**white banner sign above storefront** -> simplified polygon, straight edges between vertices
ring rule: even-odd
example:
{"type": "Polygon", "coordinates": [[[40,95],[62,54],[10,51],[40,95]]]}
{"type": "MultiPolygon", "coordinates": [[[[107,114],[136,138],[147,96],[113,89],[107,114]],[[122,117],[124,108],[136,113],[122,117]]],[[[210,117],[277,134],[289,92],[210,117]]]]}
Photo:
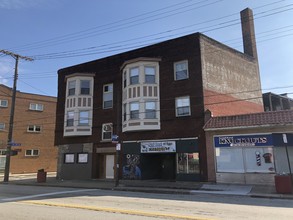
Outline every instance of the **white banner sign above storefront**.
{"type": "Polygon", "coordinates": [[[141,145],[141,153],[176,153],[176,142],[174,141],[163,141],[161,142],[142,142],[141,145]]]}

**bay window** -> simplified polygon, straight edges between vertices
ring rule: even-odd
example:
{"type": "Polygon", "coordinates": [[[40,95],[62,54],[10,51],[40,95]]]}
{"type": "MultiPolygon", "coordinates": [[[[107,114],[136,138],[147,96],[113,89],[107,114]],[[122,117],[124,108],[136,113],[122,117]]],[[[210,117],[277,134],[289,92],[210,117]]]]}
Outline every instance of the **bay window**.
{"type": "Polygon", "coordinates": [[[131,103],[130,104],[130,119],[139,119],[139,102],[133,102],[131,103]]]}
{"type": "Polygon", "coordinates": [[[155,78],[156,68],[151,66],[146,66],[144,67],[145,75],[145,83],[152,83],[154,84],[155,82],[155,78]]]}
{"type": "Polygon", "coordinates": [[[90,80],[80,80],[80,94],[83,95],[89,95],[90,93],[90,80]]]}
{"type": "Polygon", "coordinates": [[[79,125],[84,126],[90,125],[89,124],[89,111],[80,111],[79,114],[79,125]]]}
{"type": "Polygon", "coordinates": [[[67,114],[67,119],[66,123],[67,121],[66,126],[71,127],[69,126],[74,126],[74,112],[72,111],[68,111],[67,114]]]}
{"type": "Polygon", "coordinates": [[[152,119],[156,118],[156,103],[152,101],[149,101],[145,103],[145,118],[148,119],[152,119]]]}
{"type": "Polygon", "coordinates": [[[68,96],[75,95],[76,81],[74,80],[70,81],[68,83],[68,96]]]}
{"type": "Polygon", "coordinates": [[[138,84],[139,82],[139,68],[137,67],[133,67],[135,68],[131,68],[130,71],[130,83],[131,85],[138,84]]]}

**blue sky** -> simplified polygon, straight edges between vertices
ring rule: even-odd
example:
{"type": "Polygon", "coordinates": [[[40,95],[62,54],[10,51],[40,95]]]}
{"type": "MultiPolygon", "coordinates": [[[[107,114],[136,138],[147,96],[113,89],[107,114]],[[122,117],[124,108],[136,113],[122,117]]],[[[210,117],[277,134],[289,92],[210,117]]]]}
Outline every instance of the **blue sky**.
{"type": "MultiPolygon", "coordinates": [[[[21,60],[19,64],[19,78],[17,87],[21,92],[35,93],[44,95],[57,96],[57,69],[97,59],[151,44],[193,33],[200,32],[237,50],[243,51],[240,21],[240,11],[248,7],[254,11],[256,35],[262,86],[263,92],[288,93],[293,97],[293,60],[292,56],[293,46],[293,0],[287,0],[152,0],[145,1],[133,0],[109,0],[105,1],[99,0],[0,0],[0,49],[8,50],[21,55],[36,58],[33,62],[21,60]]],[[[15,60],[8,56],[0,55],[0,82],[11,87],[15,60]]]]}

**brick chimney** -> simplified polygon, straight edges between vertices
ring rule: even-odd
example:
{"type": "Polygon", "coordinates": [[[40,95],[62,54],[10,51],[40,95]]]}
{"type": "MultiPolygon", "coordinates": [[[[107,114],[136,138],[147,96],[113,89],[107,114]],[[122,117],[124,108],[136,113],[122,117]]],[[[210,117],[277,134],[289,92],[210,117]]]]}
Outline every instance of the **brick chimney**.
{"type": "Polygon", "coordinates": [[[243,39],[244,53],[253,57],[256,59],[258,59],[257,53],[256,42],[254,26],[253,12],[252,11],[250,8],[246,8],[240,12],[241,16],[242,34],[243,39]]]}

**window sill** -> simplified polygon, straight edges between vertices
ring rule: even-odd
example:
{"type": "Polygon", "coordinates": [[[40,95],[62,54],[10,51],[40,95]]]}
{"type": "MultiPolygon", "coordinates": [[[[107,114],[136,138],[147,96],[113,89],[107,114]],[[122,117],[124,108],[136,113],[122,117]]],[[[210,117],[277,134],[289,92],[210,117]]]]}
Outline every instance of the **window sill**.
{"type": "Polygon", "coordinates": [[[100,143],[109,143],[113,141],[110,139],[106,139],[108,140],[101,140],[100,143]]]}
{"type": "Polygon", "coordinates": [[[189,117],[192,115],[188,114],[190,115],[176,115],[176,118],[180,118],[189,117]]]}

